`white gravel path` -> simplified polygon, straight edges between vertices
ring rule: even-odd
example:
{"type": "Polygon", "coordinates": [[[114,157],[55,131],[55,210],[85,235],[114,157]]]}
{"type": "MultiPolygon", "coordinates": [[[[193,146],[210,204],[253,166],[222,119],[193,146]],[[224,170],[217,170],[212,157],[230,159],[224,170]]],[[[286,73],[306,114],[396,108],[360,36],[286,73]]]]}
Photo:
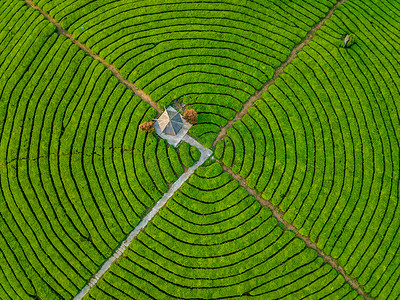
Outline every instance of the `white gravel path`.
{"type": "Polygon", "coordinates": [[[197,168],[201,166],[211,155],[212,151],[208,149],[203,146],[190,136],[186,135],[183,140],[199,149],[201,156],[199,160],[176,180],[171,188],[163,196],[155,205],[152,209],[142,220],[121,244],[119,248],[115,252],[102,266],[99,271],[95,274],[85,287],[78,293],[74,300],[78,300],[82,299],[97,282],[107,271],[114,262],[121,256],[125,249],[129,246],[132,241],[139,233],[151,220],[173,195],[182,185],[194,172],[197,168]]]}

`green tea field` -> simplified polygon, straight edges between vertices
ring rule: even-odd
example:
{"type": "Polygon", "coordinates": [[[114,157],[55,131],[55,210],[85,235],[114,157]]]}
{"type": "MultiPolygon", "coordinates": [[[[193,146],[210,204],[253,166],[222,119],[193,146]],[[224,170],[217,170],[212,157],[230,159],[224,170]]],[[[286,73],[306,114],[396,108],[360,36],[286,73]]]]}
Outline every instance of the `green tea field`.
{"type": "Polygon", "coordinates": [[[394,0],[0,0],[0,299],[157,299],[383,299],[400,299],[400,1],[394,0]],[[160,116],[171,105],[184,117],[171,119],[165,130],[160,116]],[[184,115],[192,110],[196,111],[197,123],[184,115]],[[142,127],[147,121],[150,129],[144,132],[142,127]]]}

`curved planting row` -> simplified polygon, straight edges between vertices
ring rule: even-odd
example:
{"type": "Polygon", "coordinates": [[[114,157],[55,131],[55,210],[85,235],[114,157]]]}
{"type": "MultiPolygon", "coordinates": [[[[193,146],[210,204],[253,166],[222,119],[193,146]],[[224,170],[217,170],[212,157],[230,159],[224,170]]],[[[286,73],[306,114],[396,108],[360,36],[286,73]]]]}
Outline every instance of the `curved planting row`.
{"type": "Polygon", "coordinates": [[[224,173],[220,165],[215,163],[205,167],[200,167],[192,177],[180,189],[131,245],[92,290],[86,299],[226,299],[230,298],[285,299],[352,299],[361,298],[330,266],[324,263],[314,250],[307,248],[302,240],[295,238],[293,232],[283,230],[267,208],[262,208],[259,203],[244,190],[228,173],[224,173]]]}
{"type": "Polygon", "coordinates": [[[400,279],[399,183],[399,147],[400,121],[399,117],[400,57],[399,28],[400,4],[392,1],[366,1],[350,0],[338,8],[334,16],[330,18],[296,60],[286,68],[285,72],[240,122],[235,123],[228,133],[228,137],[217,145],[216,154],[223,162],[245,178],[249,186],[258,190],[262,196],[286,212],[285,219],[295,225],[303,235],[311,237],[324,252],[337,259],[347,272],[358,281],[371,296],[381,299],[396,299],[400,294],[400,279]],[[356,43],[347,49],[341,47],[344,37],[352,33],[356,34],[356,43]]]}
{"type": "Polygon", "coordinates": [[[188,168],[192,166],[193,165],[195,161],[199,160],[201,155],[200,151],[195,147],[183,141],[182,142],[178,149],[179,151],[180,157],[184,166],[188,168]]]}
{"type": "Polygon", "coordinates": [[[150,95],[162,107],[167,105],[173,100],[178,99],[200,113],[198,124],[191,129],[191,134],[197,137],[209,147],[222,126],[238,112],[246,100],[267,81],[272,77],[274,70],[286,59],[294,45],[298,44],[315,23],[325,16],[336,0],[278,2],[225,0],[221,1],[173,1],[155,0],[137,1],[103,0],[99,1],[73,0],[64,1],[52,0],[33,1],[51,15],[78,40],[121,70],[122,75],[150,95]]]}
{"type": "Polygon", "coordinates": [[[28,295],[39,299],[68,298],[75,296],[119,244],[168,188],[184,171],[181,159],[175,149],[158,140],[152,135],[145,134],[137,130],[139,122],[151,120],[157,112],[118,82],[104,66],[89,57],[66,38],[55,33],[55,27],[36,11],[27,7],[23,1],[11,0],[0,3],[0,215],[0,299],[26,299],[28,295]]]}

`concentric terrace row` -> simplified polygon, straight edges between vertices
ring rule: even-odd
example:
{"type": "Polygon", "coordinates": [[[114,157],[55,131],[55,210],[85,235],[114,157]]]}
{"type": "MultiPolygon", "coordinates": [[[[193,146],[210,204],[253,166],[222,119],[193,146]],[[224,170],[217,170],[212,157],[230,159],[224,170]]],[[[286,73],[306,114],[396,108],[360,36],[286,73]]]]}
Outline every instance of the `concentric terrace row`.
{"type": "Polygon", "coordinates": [[[356,292],[328,265],[323,263],[314,250],[307,248],[302,240],[295,238],[292,232],[283,230],[267,208],[261,208],[260,204],[233,180],[228,173],[224,173],[218,162],[205,167],[200,167],[167,204],[131,245],[124,255],[97,284],[86,299],[226,299],[230,298],[285,299],[360,299],[356,292]]]}
{"type": "Polygon", "coordinates": [[[248,185],[261,193],[263,198],[271,201],[285,212],[285,219],[300,229],[300,233],[317,242],[318,247],[338,260],[348,274],[357,280],[371,296],[381,299],[397,299],[400,294],[400,272],[399,191],[400,107],[399,103],[400,71],[400,36],[400,3],[392,1],[367,1],[351,0],[340,6],[336,12],[317,33],[312,41],[286,69],[284,73],[240,122],[236,122],[228,132],[228,137],[217,144],[216,155],[228,166],[245,178],[248,185]],[[347,50],[341,47],[344,36],[353,32],[357,37],[356,44],[347,50]]]}
{"type": "MultiPolygon", "coordinates": [[[[27,8],[21,0],[0,1],[0,293],[5,300],[32,297],[45,299],[73,297],[167,188],[198,155],[184,144],[178,152],[153,136],[137,132],[138,123],[155,117],[155,111],[123,87],[102,65],[88,57],[68,40],[57,35],[54,28],[35,10],[27,8]]],[[[398,3],[350,0],[340,10],[270,90],[229,133],[229,138],[218,144],[216,155],[247,179],[248,184],[287,212],[285,216],[334,258],[374,296],[385,300],[399,296],[398,213],[399,117],[395,99],[399,97],[398,55],[398,3]],[[338,47],[346,33],[357,32],[358,43],[348,50],[338,47]]],[[[77,1],[38,2],[79,39],[123,71],[124,76],[143,87],[162,105],[177,97],[201,112],[199,125],[190,132],[209,144],[220,127],[241,108],[241,104],[270,77],[275,67],[286,58],[290,50],[334,3],[327,1],[315,2],[291,1],[289,6],[280,2],[233,1],[188,3],[77,1]],[[183,22],[170,24],[174,18],[183,22]]],[[[138,239],[127,254],[105,277],[91,294],[95,299],[112,298],[266,298],[353,299],[358,296],[343,279],[290,232],[282,230],[268,211],[246,194],[219,166],[214,164],[197,172],[138,239]]]]}
{"type": "Polygon", "coordinates": [[[193,127],[190,133],[206,146],[210,146],[220,130],[241,108],[243,103],[273,75],[274,71],[288,56],[291,50],[319,20],[323,18],[336,1],[332,0],[304,1],[241,1],[237,0],[215,1],[185,1],[167,0],[143,1],[99,0],[95,1],[77,0],[39,0],[34,2],[53,17],[80,42],[84,43],[108,62],[120,69],[122,75],[150,95],[153,101],[157,101],[161,108],[176,99],[188,104],[200,113],[199,124],[193,127]]]}
{"type": "Polygon", "coordinates": [[[93,60],[66,38],[55,33],[55,27],[43,18],[41,14],[27,7],[23,1],[4,1],[0,6],[0,184],[0,299],[24,299],[29,295],[43,299],[68,298],[75,296],[124,238],[168,188],[199,155],[185,143],[179,151],[150,135],[137,131],[139,122],[152,119],[156,112],[118,82],[104,66],[93,60]]]}

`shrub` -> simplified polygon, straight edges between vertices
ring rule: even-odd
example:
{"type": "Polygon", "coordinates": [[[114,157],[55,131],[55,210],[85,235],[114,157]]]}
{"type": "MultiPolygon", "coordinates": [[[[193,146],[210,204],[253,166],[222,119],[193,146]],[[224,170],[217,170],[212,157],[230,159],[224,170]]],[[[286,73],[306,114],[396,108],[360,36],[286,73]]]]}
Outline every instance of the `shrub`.
{"type": "Polygon", "coordinates": [[[192,166],[194,163],[194,162],[190,154],[190,144],[189,144],[185,142],[182,142],[182,143],[179,147],[180,160],[181,159],[183,165],[188,168],[192,166]]]}
{"type": "Polygon", "coordinates": [[[148,121],[150,122],[145,122],[139,125],[139,130],[143,132],[147,132],[146,131],[150,133],[154,132],[154,121],[148,121]]]}
{"type": "Polygon", "coordinates": [[[190,154],[192,158],[194,161],[198,161],[200,159],[201,155],[200,151],[196,148],[196,147],[192,146],[190,148],[190,154]]]}
{"type": "Polygon", "coordinates": [[[190,123],[195,124],[197,123],[198,115],[194,109],[189,109],[184,112],[183,119],[190,123]]]}

